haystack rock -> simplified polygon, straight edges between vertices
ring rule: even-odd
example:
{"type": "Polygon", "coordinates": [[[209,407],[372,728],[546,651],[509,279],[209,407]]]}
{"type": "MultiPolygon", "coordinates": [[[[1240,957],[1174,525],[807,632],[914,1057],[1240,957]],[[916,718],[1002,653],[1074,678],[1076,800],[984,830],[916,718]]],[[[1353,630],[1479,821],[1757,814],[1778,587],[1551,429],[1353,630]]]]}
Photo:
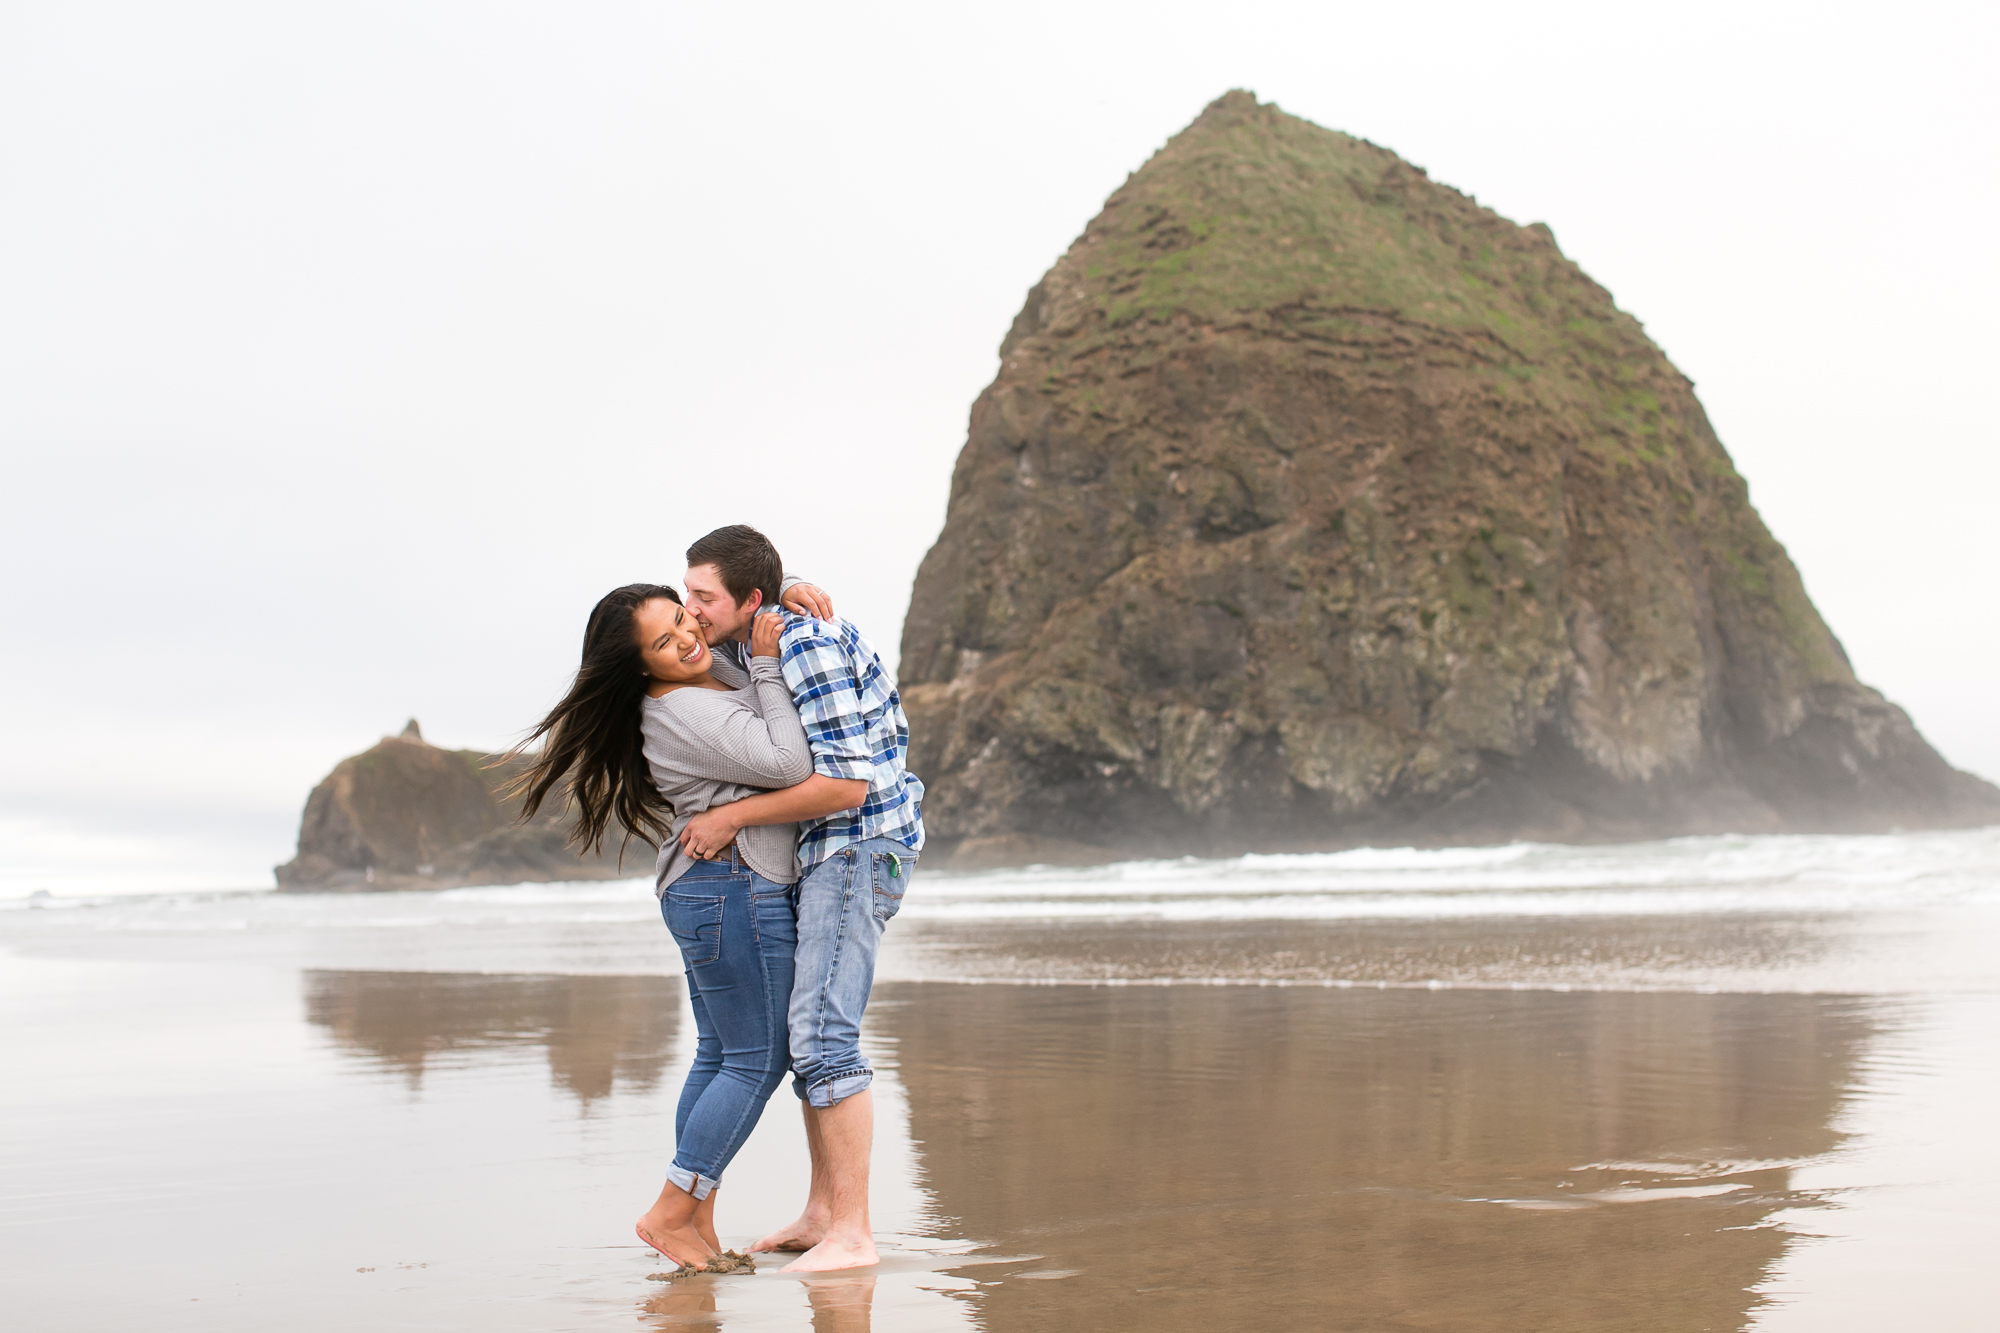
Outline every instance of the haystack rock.
{"type": "Polygon", "coordinates": [[[359,891],[591,879],[644,874],[651,868],[653,848],[635,841],[627,852],[623,871],[617,865],[617,839],[611,839],[609,857],[581,857],[566,845],[558,810],[546,808],[525,826],[513,822],[518,807],[503,801],[498,789],[527,762],[465,750],[447,750],[427,744],[413,719],[402,733],[342,762],[311,792],[304,810],[296,858],[274,871],[281,891],[359,891]]]}
{"type": "Polygon", "coordinates": [[[1002,346],[1000,375],[974,404],[942,534],[920,568],[904,632],[901,677],[932,836],[960,864],[1122,855],[1526,839],[1619,840],[1703,832],[1851,831],[2000,822],[2000,789],[1949,767],[1894,705],[1858,681],[1679,372],[1539,224],[1517,226],[1387,151],[1230,92],[1120,187],[1028,298],[1002,346]]]}

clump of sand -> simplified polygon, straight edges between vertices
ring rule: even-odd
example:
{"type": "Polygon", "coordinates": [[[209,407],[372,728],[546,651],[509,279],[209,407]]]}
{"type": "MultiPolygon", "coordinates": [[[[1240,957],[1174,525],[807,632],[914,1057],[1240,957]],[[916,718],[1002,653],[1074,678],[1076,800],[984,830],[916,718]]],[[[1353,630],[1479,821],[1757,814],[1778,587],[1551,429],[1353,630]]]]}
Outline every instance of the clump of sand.
{"type": "Polygon", "coordinates": [[[657,1272],[648,1275],[649,1280],[672,1281],[699,1275],[724,1275],[740,1273],[753,1273],[757,1270],[750,1255],[730,1250],[710,1257],[703,1265],[684,1264],[670,1272],[657,1272]]]}

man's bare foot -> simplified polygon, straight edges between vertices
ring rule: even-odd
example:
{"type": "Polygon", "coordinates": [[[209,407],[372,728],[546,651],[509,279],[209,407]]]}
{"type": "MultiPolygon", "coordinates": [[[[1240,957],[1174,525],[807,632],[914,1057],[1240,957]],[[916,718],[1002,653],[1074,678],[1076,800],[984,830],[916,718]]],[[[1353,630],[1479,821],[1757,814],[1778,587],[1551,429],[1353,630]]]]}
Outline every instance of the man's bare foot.
{"type": "Polygon", "coordinates": [[[705,1264],[716,1252],[692,1226],[668,1227],[650,1213],[635,1224],[635,1233],[641,1240],[678,1265],[699,1267],[705,1264]]]}
{"type": "Polygon", "coordinates": [[[793,1252],[806,1252],[811,1250],[826,1237],[829,1218],[816,1215],[808,1211],[790,1224],[763,1237],[749,1247],[751,1253],[780,1251],[793,1252]]]}
{"type": "Polygon", "coordinates": [[[780,1271],[787,1272],[807,1272],[830,1271],[875,1265],[880,1262],[878,1251],[871,1237],[865,1234],[828,1236],[780,1271]]]}

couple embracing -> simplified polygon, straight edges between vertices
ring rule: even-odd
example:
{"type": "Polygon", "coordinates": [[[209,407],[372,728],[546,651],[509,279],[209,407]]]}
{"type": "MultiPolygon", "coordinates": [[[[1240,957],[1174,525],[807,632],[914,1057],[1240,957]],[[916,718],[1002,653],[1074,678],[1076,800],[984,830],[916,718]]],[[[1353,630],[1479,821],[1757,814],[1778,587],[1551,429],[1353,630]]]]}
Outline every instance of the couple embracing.
{"type": "Polygon", "coordinates": [[[873,1072],[858,1043],[883,928],[899,907],[922,847],[921,783],[904,768],[908,732],[894,682],[871,647],[814,586],[784,577],[776,548],[758,531],[738,524],[714,531],[687,550],[686,599],[666,585],[632,584],[602,598],[587,623],[581,664],[570,691],[528,737],[544,747],[518,785],[527,818],[554,789],[566,790],[573,813],[572,841],[596,848],[612,824],[659,846],[655,883],[665,921],[682,953],[697,1033],[696,1055],[676,1109],[676,1152],[658,1200],[636,1225],[639,1237],[672,1261],[701,1269],[721,1252],[712,1217],[722,1173],[750,1133],[788,1068],[801,1103],[813,1167],[808,1202],[799,1219],[753,1244],[752,1250],[804,1251],[787,1271],[826,1271],[877,1263],[867,1210],[873,1072]]]}

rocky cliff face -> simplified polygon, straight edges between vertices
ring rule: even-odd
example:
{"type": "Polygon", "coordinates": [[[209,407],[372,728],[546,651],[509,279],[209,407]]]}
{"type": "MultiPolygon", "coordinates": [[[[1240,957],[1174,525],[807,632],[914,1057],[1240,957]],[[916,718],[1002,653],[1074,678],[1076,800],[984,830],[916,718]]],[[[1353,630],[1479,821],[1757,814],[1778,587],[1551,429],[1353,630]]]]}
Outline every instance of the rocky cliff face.
{"type": "Polygon", "coordinates": [[[965,863],[1053,856],[1326,847],[1392,840],[1623,839],[1708,831],[1855,830],[2000,821],[2000,790],[1948,767],[1897,708],[1861,684],[1756,510],[1687,381],[1538,224],[1520,228],[1375,145],[1314,126],[1240,92],[1223,97],[1131,177],[1031,294],[1002,346],[1000,375],[975,403],[942,534],[920,569],[904,633],[901,675],[930,830],[965,863]]]}
{"type": "Polygon", "coordinates": [[[425,743],[414,720],[399,737],[386,737],[370,750],[342,761],[310,794],[302,820],[297,857],[274,871],[281,890],[318,891],[424,888],[606,878],[647,873],[654,849],[636,841],[627,852],[625,870],[618,869],[615,839],[609,857],[581,858],[566,846],[558,810],[546,808],[526,826],[513,824],[515,809],[502,801],[497,791],[525,761],[495,764],[496,756],[442,749],[425,743]]]}

